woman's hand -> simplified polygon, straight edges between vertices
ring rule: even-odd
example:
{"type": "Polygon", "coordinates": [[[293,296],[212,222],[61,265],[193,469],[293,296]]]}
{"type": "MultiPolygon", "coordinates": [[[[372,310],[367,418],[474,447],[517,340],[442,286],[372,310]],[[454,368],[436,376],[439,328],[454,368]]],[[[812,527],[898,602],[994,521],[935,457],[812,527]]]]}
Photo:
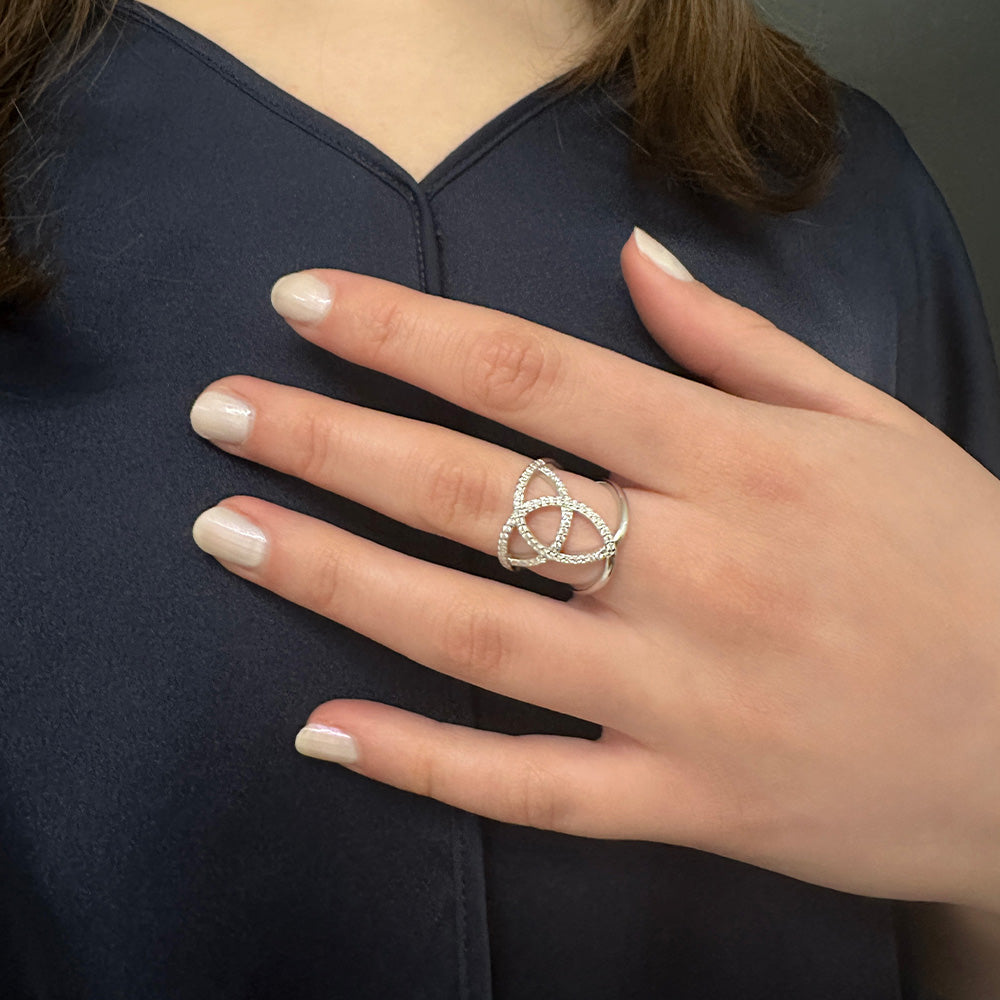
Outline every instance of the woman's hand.
{"type": "MultiPolygon", "coordinates": [[[[495,692],[598,723],[605,728],[599,741],[544,735],[512,736],[443,723],[383,703],[335,699],[316,708],[296,743],[303,752],[342,761],[364,775],[498,820],[591,837],[671,842],[730,857],[821,885],[870,896],[948,901],[1000,911],[1000,481],[926,420],[753,313],[686,279],[667,252],[640,233],[623,247],[622,267],[635,304],[650,333],[672,357],[713,385],[679,377],[517,317],[349,272],[317,269],[279,282],[272,300],[301,336],[346,359],[389,374],[606,468],[626,491],[631,520],[606,587],[566,602],[412,558],[305,515],[252,497],[234,496],[197,519],[194,538],[230,570],[428,666],[495,692]],[[671,277],[640,251],[637,240],[675,272],[671,277]]],[[[229,452],[306,480],[402,521],[493,554],[512,505],[513,484],[533,458],[449,430],[240,374],[210,384],[238,401],[203,395],[191,410],[194,427],[229,452]]],[[[616,496],[597,482],[564,471],[569,494],[598,510],[613,531],[618,522],[616,496]]],[[[536,572],[583,586],[601,567],[546,564],[536,572]]],[[[566,551],[595,548],[596,532],[575,516],[566,551]]],[[[545,541],[556,535],[557,511],[533,514],[532,526],[545,541]]],[[[529,497],[553,492],[536,476],[529,497]]]]}

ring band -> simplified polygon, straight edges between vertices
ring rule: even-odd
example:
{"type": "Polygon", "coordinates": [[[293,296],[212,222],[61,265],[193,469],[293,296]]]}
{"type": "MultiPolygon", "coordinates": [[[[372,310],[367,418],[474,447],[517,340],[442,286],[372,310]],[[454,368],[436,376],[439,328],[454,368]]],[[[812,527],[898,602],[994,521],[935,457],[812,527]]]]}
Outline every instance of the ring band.
{"type": "Polygon", "coordinates": [[[540,565],[546,562],[557,562],[567,564],[582,564],[604,560],[605,564],[601,576],[591,584],[581,587],[572,586],[575,592],[593,592],[606,583],[613,569],[618,543],[625,535],[628,525],[628,504],[624,492],[617,484],[607,479],[598,481],[615,491],[619,505],[619,526],[613,534],[605,522],[592,508],[578,500],[571,498],[564,484],[554,470],[563,468],[551,458],[539,458],[529,464],[518,479],[513,495],[513,511],[501,529],[498,541],[498,559],[504,568],[512,570],[540,565]],[[589,553],[570,554],[562,552],[562,546],[568,535],[574,513],[579,513],[591,521],[605,544],[589,553]],[[551,545],[544,545],[527,526],[526,515],[543,507],[559,507],[561,511],[559,531],[551,545]],[[556,495],[549,495],[526,501],[524,497],[528,485],[535,474],[543,475],[556,490],[556,495]],[[534,557],[516,557],[508,554],[508,540],[515,529],[536,554],[534,557]]]}

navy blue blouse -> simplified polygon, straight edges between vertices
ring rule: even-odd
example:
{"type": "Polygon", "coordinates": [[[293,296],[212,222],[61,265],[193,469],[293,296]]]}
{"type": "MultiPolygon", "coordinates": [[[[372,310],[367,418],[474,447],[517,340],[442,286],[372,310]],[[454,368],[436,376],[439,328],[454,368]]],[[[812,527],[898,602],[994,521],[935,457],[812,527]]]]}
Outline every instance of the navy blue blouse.
{"type": "MultiPolygon", "coordinates": [[[[279,88],[193,29],[132,0],[124,0],[94,49],[37,108],[32,135],[48,157],[30,185],[42,193],[61,285],[43,307],[4,322],[0,351],[0,997],[54,1000],[333,1000],[488,1000],[662,998],[673,1000],[893,1000],[916,997],[893,902],[837,892],[714,855],[665,844],[589,839],[495,822],[296,754],[293,736],[316,704],[340,696],[388,702],[442,720],[511,733],[539,732],[597,738],[599,726],[480,690],[426,668],[231,574],[193,544],[190,526],[201,511],[232,494],[254,494],[407,552],[495,579],[511,579],[494,558],[423,534],[306,483],[219,451],[190,430],[188,408],[208,381],[241,372],[456,428],[597,477],[605,471],[399,382],[329,355],[292,332],[269,305],[269,287],[282,274],[307,267],[340,267],[510,312],[685,375],[642,328],[619,270],[618,253],[636,223],[667,244],[702,281],[763,314],[859,377],[904,400],[1000,475],[1000,382],[980,298],[962,242],[942,197],[891,117],[869,97],[844,87],[845,164],[822,204],[787,217],[762,216],[635,179],[628,170],[627,120],[609,84],[561,94],[549,83],[476,130],[420,183],[365,139],[279,88]]],[[[526,573],[515,584],[565,599],[567,588],[526,573]]]]}

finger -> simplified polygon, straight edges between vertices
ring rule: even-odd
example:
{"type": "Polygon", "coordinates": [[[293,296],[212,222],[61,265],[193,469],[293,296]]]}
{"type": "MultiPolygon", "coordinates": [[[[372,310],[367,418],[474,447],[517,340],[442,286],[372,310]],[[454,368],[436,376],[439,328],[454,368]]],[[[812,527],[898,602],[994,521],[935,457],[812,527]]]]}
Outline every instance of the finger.
{"type": "Polygon", "coordinates": [[[627,667],[632,657],[641,662],[632,633],[614,617],[602,618],[576,605],[411,557],[316,519],[257,498],[237,495],[199,515],[192,528],[194,541],[235,574],[372,639],[425,666],[498,693],[601,724],[635,716],[637,706],[649,701],[638,674],[627,667]]]}
{"type": "Polygon", "coordinates": [[[899,417],[902,403],[848,372],[753,311],[719,295],[697,280],[684,280],[686,269],[668,250],[637,228],[621,250],[621,268],[636,308],[648,330],[671,357],[718,388],[746,399],[782,406],[803,408],[879,422],[899,417]]]}
{"type": "Polygon", "coordinates": [[[282,277],[272,289],[272,302],[299,334],[321,347],[348,360],[410,382],[456,404],[615,471],[633,481],[669,489],[668,482],[649,482],[669,468],[651,463],[651,452],[662,443],[670,453],[669,476],[674,484],[682,474],[680,466],[686,454],[696,461],[710,444],[732,439],[738,429],[739,415],[732,399],[708,386],[661,371],[612,351],[500,311],[430,295],[382,279],[340,270],[316,269],[282,277]],[[304,301],[327,301],[322,317],[308,322],[304,301]]]}
{"type": "Polygon", "coordinates": [[[305,755],[340,763],[373,779],[499,821],[594,838],[617,839],[661,839],[669,828],[679,844],[696,840],[705,810],[681,772],[622,734],[606,732],[599,741],[541,734],[513,736],[436,721],[393,706],[374,702],[339,700],[318,706],[296,738],[296,749],[305,755]],[[655,796],[658,807],[650,809],[649,800],[655,796]]]}
{"type": "MultiPolygon", "coordinates": [[[[243,375],[215,381],[198,398],[190,411],[193,428],[225,450],[292,475],[378,511],[401,522],[495,555],[501,530],[512,514],[515,483],[533,459],[444,427],[348,403],[301,389],[243,375]]],[[[573,513],[562,551],[568,554],[599,554],[620,526],[619,498],[605,484],[565,471],[556,473],[572,497],[590,507],[600,520],[595,525],[584,512],[573,513]]],[[[538,574],[583,588],[600,577],[606,560],[602,557],[578,566],[549,561],[533,568],[538,574]]],[[[543,546],[554,543],[560,527],[560,508],[547,506],[527,514],[528,526],[543,546]]],[[[555,495],[557,485],[539,472],[527,486],[526,499],[555,495]]],[[[516,530],[509,537],[509,553],[517,558],[537,556],[516,530]]],[[[629,558],[620,550],[615,559],[629,558]]]]}

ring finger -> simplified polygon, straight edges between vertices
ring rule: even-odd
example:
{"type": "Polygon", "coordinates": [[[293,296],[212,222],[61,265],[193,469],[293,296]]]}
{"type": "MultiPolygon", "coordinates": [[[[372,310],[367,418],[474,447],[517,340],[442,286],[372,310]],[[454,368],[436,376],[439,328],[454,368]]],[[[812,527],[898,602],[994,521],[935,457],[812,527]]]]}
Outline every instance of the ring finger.
{"type": "MultiPolygon", "coordinates": [[[[224,450],[294,476],[422,530],[431,532],[495,555],[501,528],[513,512],[513,487],[530,461],[516,452],[443,427],[337,400],[297,388],[242,375],[213,382],[197,399],[190,413],[193,428],[224,450]]],[[[570,497],[590,507],[614,534],[620,522],[619,500],[609,487],[570,472],[559,471],[570,497]]],[[[578,566],[549,561],[530,568],[544,576],[582,588],[601,576],[604,558],[578,566]]],[[[569,554],[596,552],[606,541],[583,513],[574,513],[562,550],[569,554]]],[[[543,544],[553,543],[560,528],[560,510],[545,506],[527,515],[528,526],[543,544]]],[[[536,474],[525,489],[525,500],[556,493],[551,481],[536,474]]],[[[508,538],[509,555],[518,559],[536,555],[515,528],[508,538]]]]}

